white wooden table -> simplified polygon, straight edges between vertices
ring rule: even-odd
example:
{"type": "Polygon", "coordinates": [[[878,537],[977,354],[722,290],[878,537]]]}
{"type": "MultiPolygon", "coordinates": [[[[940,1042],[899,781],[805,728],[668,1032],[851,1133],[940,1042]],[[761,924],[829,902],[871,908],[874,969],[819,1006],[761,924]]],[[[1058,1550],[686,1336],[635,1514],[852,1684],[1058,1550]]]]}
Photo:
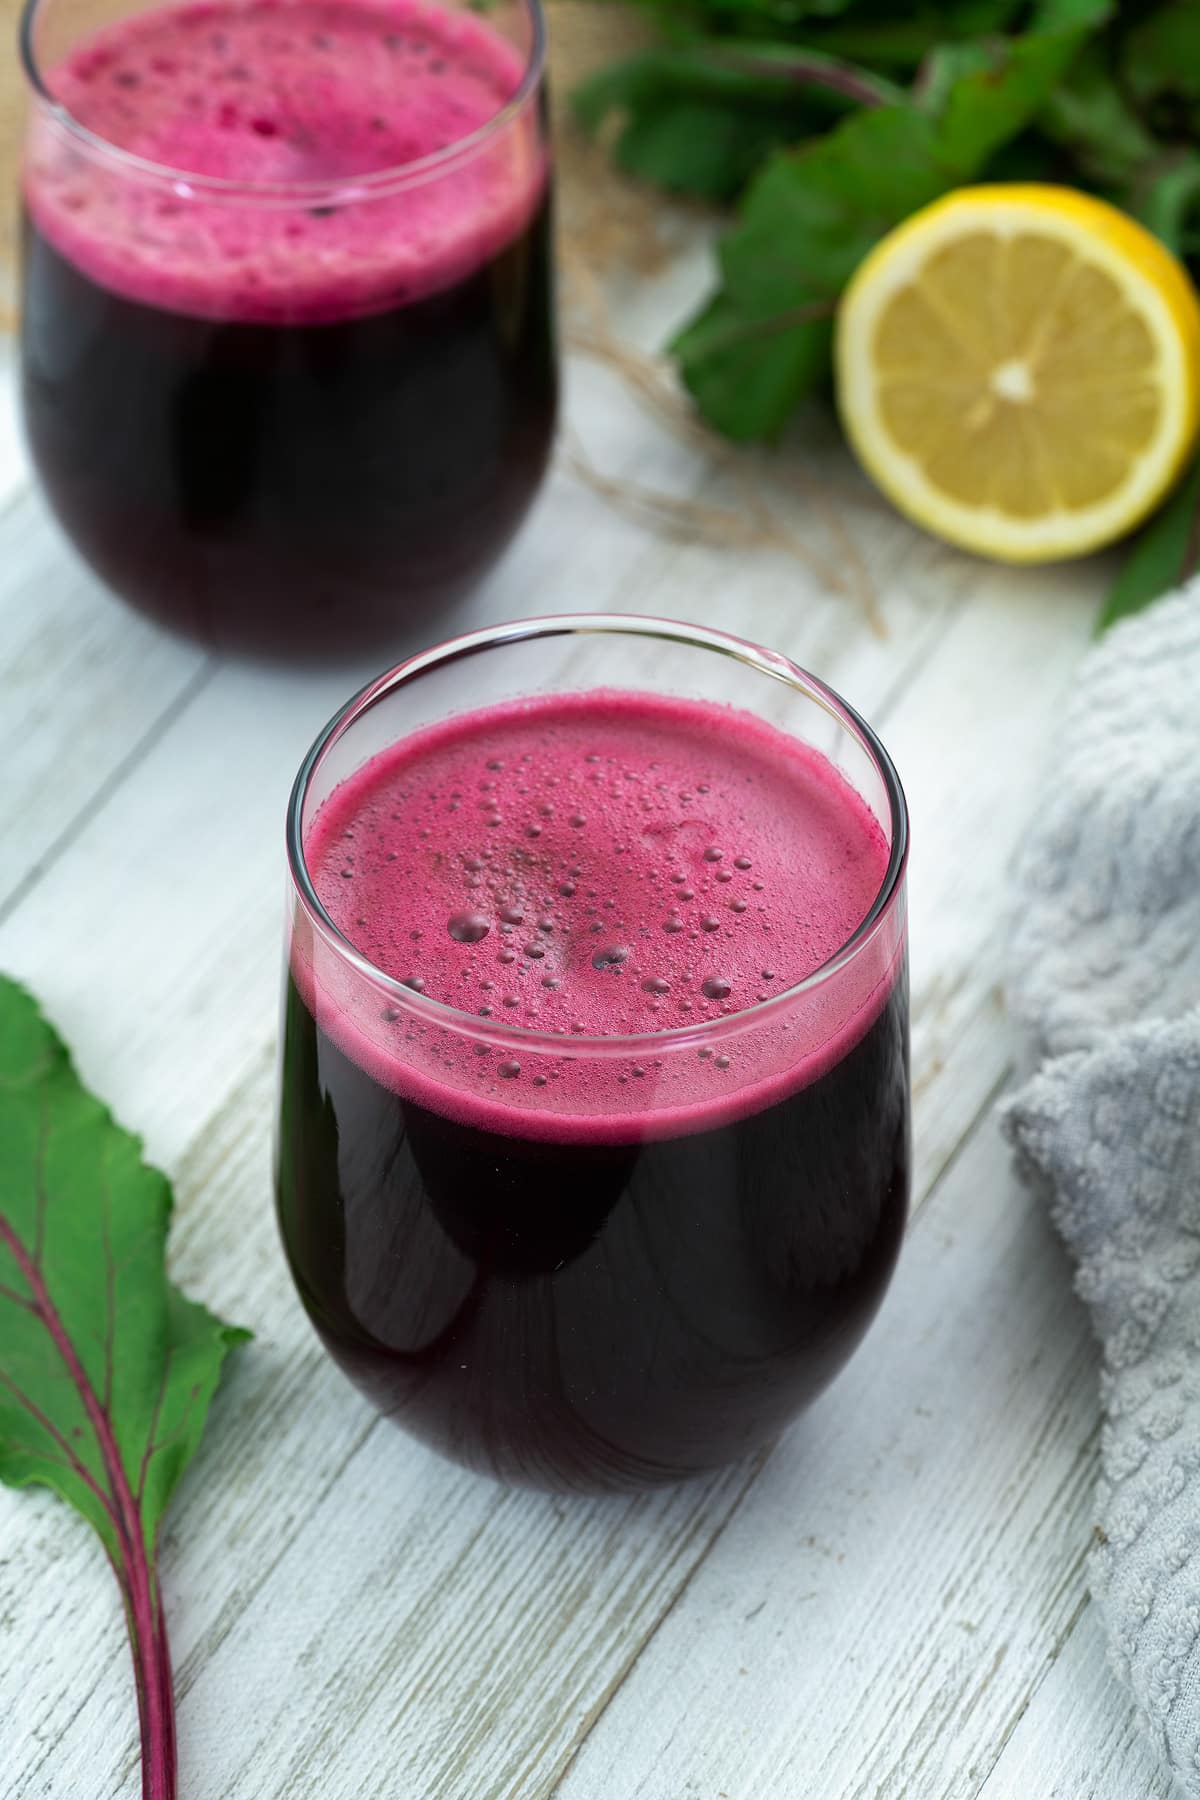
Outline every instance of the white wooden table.
{"type": "MultiPolygon", "coordinates": [[[[1084,1580],[1097,1445],[1096,1353],[1059,1242],[1013,1172],[993,1116],[1018,1054],[1000,999],[1006,866],[1037,799],[1048,733],[1088,636],[1105,569],[1010,572],[962,558],[910,530],[873,499],[822,426],[805,480],[835,478],[880,601],[886,637],[784,552],[733,553],[663,542],[563,472],[553,478],[515,550],[451,627],[522,614],[609,607],[719,623],[784,650],[842,690],[880,729],[910,794],[917,1170],[911,1226],[898,1277],[872,1334],[832,1391],[763,1458],[682,1490],[628,1501],[571,1502],[504,1490],[448,1466],[376,1418],[320,1351],[289,1284],[276,1238],[268,1176],[283,875],[283,803],[301,752],[360,672],[284,673],[217,661],[160,633],[104,596],[52,529],[16,446],[8,376],[0,393],[0,966],[28,981],[75,1049],[82,1069],[178,1185],[172,1263],[181,1283],[257,1336],[234,1360],[166,1529],[162,1566],[176,1664],[183,1800],[951,1800],[1163,1800],[1167,1792],[1108,1668],[1084,1580]]],[[[135,1698],[117,1598],[104,1558],[83,1525],[47,1495],[0,1491],[0,1786],[8,1800],[132,1800],[138,1792],[135,1698]]],[[[571,367],[567,415],[597,465],[687,494],[720,492],[720,470],[658,429],[609,371],[571,367]]],[[[692,300],[702,270],[686,256],[662,280],[613,296],[621,328],[650,344],[692,300]]],[[[794,495],[795,458],[775,481],[782,516],[829,551],[819,511],[794,495]]]]}

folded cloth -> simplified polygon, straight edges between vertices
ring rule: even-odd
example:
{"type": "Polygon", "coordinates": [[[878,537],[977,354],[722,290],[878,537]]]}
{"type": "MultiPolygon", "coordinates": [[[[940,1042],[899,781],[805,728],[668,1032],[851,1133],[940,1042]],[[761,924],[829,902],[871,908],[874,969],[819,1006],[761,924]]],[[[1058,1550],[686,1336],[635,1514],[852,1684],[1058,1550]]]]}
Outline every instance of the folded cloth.
{"type": "Polygon", "coordinates": [[[1090,1584],[1108,1631],[1112,1656],[1182,1793],[1200,1800],[1200,584],[1199,580],[1114,630],[1086,656],[1065,712],[1048,790],[1016,868],[1017,901],[1008,986],[1011,1009],[1034,1039],[1043,1066],[1003,1109],[1022,1173],[1046,1192],[1053,1217],[1078,1265],[1077,1284],[1101,1340],[1103,1428],[1090,1584]]]}

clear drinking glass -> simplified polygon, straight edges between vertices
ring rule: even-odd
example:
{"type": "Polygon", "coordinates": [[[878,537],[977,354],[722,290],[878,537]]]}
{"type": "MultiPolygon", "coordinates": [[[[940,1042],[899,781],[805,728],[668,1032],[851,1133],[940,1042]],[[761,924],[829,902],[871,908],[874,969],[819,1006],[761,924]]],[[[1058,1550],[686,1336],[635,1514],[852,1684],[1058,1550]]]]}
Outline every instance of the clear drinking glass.
{"type": "Polygon", "coordinates": [[[683,1478],[737,1458],[771,1438],[832,1378],[864,1333],[890,1280],[906,1217],[910,1153],[905,897],[907,813],[894,766],[870,728],[828,688],[781,656],[711,630],[603,614],[512,624],[474,634],[410,659],[356,696],[318,737],[296,779],[286,826],[290,873],[276,1190],[283,1241],[299,1294],[331,1354],[382,1411],[445,1454],[513,1483],[571,1490],[629,1489],[683,1478]],[[821,966],[789,985],[784,961],[754,974],[767,988],[691,1022],[687,995],[641,973],[668,934],[701,917],[688,957],[754,927],[757,906],[778,900],[775,949],[792,879],[814,913],[823,895],[804,886],[811,846],[800,813],[773,823],[786,891],[760,897],[753,858],[707,842],[716,792],[708,781],[681,795],[682,823],[665,827],[648,804],[640,840],[596,836],[583,812],[562,813],[572,780],[602,781],[606,759],[593,754],[546,778],[538,732],[557,696],[582,696],[597,720],[670,705],[733,745],[773,725],[772,743],[829,773],[822,802],[879,841],[867,905],[821,966]],[[348,936],[323,902],[309,857],[322,804],[369,761],[483,707],[493,723],[467,741],[481,779],[455,782],[435,829],[412,832],[384,807],[342,833],[348,878],[357,855],[381,857],[388,830],[402,832],[400,901],[387,918],[357,917],[348,936]],[[459,1005],[443,1004],[408,967],[388,973],[357,945],[390,933],[419,970],[430,885],[461,851],[464,911],[447,928],[483,958],[459,1005]],[[518,1022],[583,964],[611,979],[613,1018],[643,1008],[645,1030],[544,1031],[518,1022]],[[644,920],[607,913],[599,898],[622,856],[622,881],[671,887],[671,914],[656,888],[644,920]],[[500,813],[503,756],[488,754],[504,734],[514,788],[500,813]],[[632,949],[606,949],[607,920],[618,920],[632,949]],[[507,891],[486,869],[518,871],[518,905],[507,891]],[[512,750],[512,732],[527,733],[533,760],[512,750]]]}
{"type": "Polygon", "coordinates": [[[539,0],[499,0],[479,13],[452,0],[219,0],[138,8],[126,0],[28,0],[21,40],[32,100],[24,163],[23,405],[34,461],[55,512],[76,548],[117,594],[167,624],[209,643],[278,656],[347,654],[395,639],[402,626],[454,599],[492,564],[521,520],[545,472],[557,405],[544,78],[545,32],[539,0]]]}

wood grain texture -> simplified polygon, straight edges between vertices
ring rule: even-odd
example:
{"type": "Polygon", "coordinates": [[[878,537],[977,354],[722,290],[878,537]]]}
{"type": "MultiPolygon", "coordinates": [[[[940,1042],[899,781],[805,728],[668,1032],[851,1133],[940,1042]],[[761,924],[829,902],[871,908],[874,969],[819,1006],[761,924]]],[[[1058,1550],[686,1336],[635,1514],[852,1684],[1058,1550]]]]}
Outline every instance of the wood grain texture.
{"type": "Polygon", "coordinates": [[[1025,1800],[1034,1793],[1044,1800],[1106,1800],[1107,1795],[1129,1795],[1138,1800],[1171,1800],[1176,1790],[1139,1731],[1125,1696],[1107,1662],[1106,1648],[1097,1613],[1089,1606],[1049,1666],[1026,1710],[1020,1717],[982,1789],[981,1800],[1025,1800]]]}
{"type": "Polygon", "coordinates": [[[5,772],[5,803],[0,815],[0,918],[10,913],[134,761],[145,755],[172,718],[213,671],[205,656],[130,618],[66,552],[38,497],[27,491],[11,501],[2,523],[5,552],[0,567],[0,667],[3,671],[3,706],[0,710],[0,762],[5,772]]]}
{"type": "Polygon", "coordinates": [[[28,478],[28,461],[18,414],[15,345],[11,337],[4,334],[2,322],[5,290],[3,271],[0,267],[0,509],[19,492],[28,478]]]}
{"type": "MultiPolygon", "coordinates": [[[[99,597],[29,498],[0,514],[1,741],[19,775],[0,810],[0,965],[30,981],[76,1049],[82,1069],[178,1180],[172,1265],[185,1286],[258,1333],[219,1395],[210,1432],[171,1512],[162,1558],[178,1678],[183,1793],[191,1800],[386,1796],[388,1800],[634,1800],[923,1800],[1044,1795],[1043,1766],[1065,1800],[1164,1800],[1134,1738],[1128,1705],[1096,1665],[1082,1585],[1096,1435],[1095,1358],[1062,1254],[1034,1203],[1015,1184],[989,1115],[1017,1054],[999,1004],[1006,868],[1038,790],[1048,734],[1088,633],[1101,579],[1091,567],[1040,575],[992,569],[934,545],[886,513],[816,427],[811,450],[755,477],[824,557],[838,552],[824,496],[835,489],[887,629],[881,637],[797,555],[667,544],[559,473],[515,550],[445,631],[511,615],[604,607],[691,617],[778,645],[843,690],[880,728],[906,779],[915,827],[911,875],[918,1208],[898,1281],[877,1327],[843,1379],[768,1457],[677,1492],[630,1502],[571,1503],[506,1492],[449,1468],[377,1420],[321,1354],[293,1296],[276,1243],[268,1179],[285,794],[303,748],[363,670],[290,673],[207,661],[99,597]]],[[[132,1685],[111,1580],[82,1527],[46,1498],[0,1492],[0,1769],[12,1798],[137,1794],[132,1685]]],[[[736,507],[739,488],[720,455],[696,454],[641,413],[605,368],[572,366],[567,416],[597,464],[682,496],[736,507]]],[[[685,256],[663,279],[614,293],[623,328],[646,344],[693,298],[698,270],[685,256]]]]}
{"type": "Polygon", "coordinates": [[[737,1517],[641,1660],[639,1670],[594,1730],[561,1791],[565,1800],[619,1793],[633,1800],[725,1791],[732,1800],[761,1795],[973,1796],[1038,1667],[1071,1624],[1082,1595],[1080,1556],[1088,1537],[1095,1413],[1093,1349],[1082,1313],[1067,1300],[1065,1259],[1038,1207],[1016,1186],[990,1121],[973,1139],[914,1224],[898,1279],[875,1331],[839,1383],[777,1447],[737,1517]]]}

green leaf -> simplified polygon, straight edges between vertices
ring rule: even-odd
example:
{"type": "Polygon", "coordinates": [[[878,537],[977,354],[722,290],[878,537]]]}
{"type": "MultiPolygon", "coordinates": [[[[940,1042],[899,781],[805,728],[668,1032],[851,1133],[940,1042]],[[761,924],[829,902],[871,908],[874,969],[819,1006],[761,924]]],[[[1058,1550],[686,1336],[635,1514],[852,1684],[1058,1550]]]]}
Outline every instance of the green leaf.
{"type": "Polygon", "coordinates": [[[995,36],[1008,30],[1023,10],[1022,0],[958,0],[958,4],[935,7],[893,9],[893,13],[903,12],[903,16],[883,17],[864,9],[819,31],[819,46],[826,52],[889,71],[915,71],[933,48],[943,43],[995,36]]]}
{"type": "Polygon", "coordinates": [[[1185,256],[1194,251],[1196,222],[1200,214],[1200,156],[1194,152],[1183,152],[1164,166],[1153,169],[1134,192],[1132,210],[1176,255],[1185,256]]]}
{"type": "Polygon", "coordinates": [[[1040,112],[1087,39],[1087,27],[1081,24],[1026,37],[993,48],[985,64],[965,70],[948,92],[940,122],[938,152],[943,165],[954,171],[956,183],[974,179],[994,152],[1018,134],[1040,112]]]}
{"type": "Polygon", "coordinates": [[[165,1506],[198,1443],[225,1355],[249,1334],[226,1325],[180,1293],[167,1278],[163,1258],[172,1197],[165,1178],[141,1160],[140,1145],[78,1080],[64,1045],[21,986],[0,976],[0,1480],[15,1487],[36,1483],[50,1487],[87,1519],[105,1545],[122,1591],[137,1669],[150,1793],[170,1793],[173,1774],[169,1671],[153,1558],[165,1506]]]}
{"type": "Polygon", "coordinates": [[[894,100],[899,93],[891,84],[847,64],[787,45],[711,39],[646,51],[603,70],[577,87],[570,100],[575,117],[586,130],[595,133],[613,113],[624,121],[614,146],[614,159],[627,172],[670,190],[715,200],[733,197],[773,149],[823,132],[848,107],[894,100]]]}
{"type": "Polygon", "coordinates": [[[765,40],[748,41],[710,35],[696,44],[692,51],[693,66],[727,89],[736,82],[745,98],[755,100],[765,93],[774,99],[803,98],[810,103],[820,97],[835,98],[848,105],[888,105],[903,98],[903,91],[888,79],[846,59],[834,57],[809,47],[765,40]]]}
{"type": "Polygon", "coordinates": [[[1166,95],[1181,95],[1190,99],[1200,98],[1200,9],[1193,0],[1174,0],[1171,4],[1160,7],[1125,35],[1121,48],[1124,81],[1135,100],[1144,105],[1166,95]]]}
{"type": "Polygon", "coordinates": [[[1109,594],[1096,625],[1098,635],[1121,619],[1139,612],[1194,573],[1200,559],[1200,460],[1196,461],[1173,496],[1142,531],[1109,594]]]}
{"type": "Polygon", "coordinates": [[[867,250],[892,224],[944,191],[950,181],[938,164],[936,126],[920,112],[905,104],[857,115],[809,149],[773,157],[747,195],[739,225],[722,241],[720,263],[727,291],[741,306],[759,315],[790,311],[817,301],[831,302],[867,250]]]}
{"type": "Polygon", "coordinates": [[[734,439],[774,438],[781,432],[794,408],[828,368],[835,295],[863,254],[890,223],[942,191],[943,184],[930,177],[931,122],[905,105],[862,114],[806,152],[773,157],[747,193],[738,227],[724,238],[719,255],[724,286],[714,301],[671,344],[686,384],[706,418],[734,439]]]}
{"type": "Polygon", "coordinates": [[[1073,65],[1068,75],[1049,97],[1038,119],[1041,129],[1075,158],[1079,171],[1090,180],[1107,187],[1125,188],[1157,151],[1157,143],[1127,103],[1099,48],[1092,45],[1073,65]]]}
{"type": "Polygon", "coordinates": [[[745,318],[725,295],[717,295],[675,340],[672,347],[682,366],[690,389],[702,412],[735,440],[777,437],[800,401],[829,366],[831,327],[826,319],[787,323],[774,318],[762,322],[745,318]]]}
{"type": "Polygon", "coordinates": [[[1064,29],[1081,28],[1093,33],[1113,18],[1119,12],[1119,0],[1038,0],[1032,11],[1028,26],[1029,34],[1049,33],[1064,29]]]}
{"type": "Polygon", "coordinates": [[[758,14],[782,24],[809,27],[825,19],[837,17],[852,9],[857,0],[720,0],[711,10],[725,14],[758,14]]]}
{"type": "Polygon", "coordinates": [[[937,25],[930,32],[931,41],[953,37],[967,39],[999,36],[1011,30],[1018,22],[1025,9],[1023,0],[952,0],[940,7],[937,25]]]}
{"type": "Polygon", "coordinates": [[[855,0],[698,0],[650,0],[625,0],[625,3],[640,4],[658,13],[677,12],[691,16],[698,12],[711,18],[715,28],[723,29],[727,21],[734,21],[736,27],[748,35],[755,35],[759,29],[800,28],[807,33],[816,24],[844,13],[855,4],[855,0]]]}
{"type": "Polygon", "coordinates": [[[820,140],[800,150],[775,153],[744,195],[740,221],[724,238],[719,254],[722,283],[716,312],[711,305],[672,344],[684,380],[707,419],[734,438],[776,437],[796,404],[827,368],[828,331],[816,319],[831,316],[841,289],[871,246],[901,219],[977,173],[990,155],[1029,124],[1087,36],[1083,27],[971,51],[942,89],[936,107],[910,102],[857,112],[820,140]],[[780,390],[771,390],[771,370],[780,371],[780,390]]]}
{"type": "Polygon", "coordinates": [[[794,137],[793,125],[786,113],[733,109],[695,99],[662,104],[631,117],[614,145],[613,158],[626,173],[653,182],[668,191],[717,202],[734,198],[766,155],[794,137]]]}

